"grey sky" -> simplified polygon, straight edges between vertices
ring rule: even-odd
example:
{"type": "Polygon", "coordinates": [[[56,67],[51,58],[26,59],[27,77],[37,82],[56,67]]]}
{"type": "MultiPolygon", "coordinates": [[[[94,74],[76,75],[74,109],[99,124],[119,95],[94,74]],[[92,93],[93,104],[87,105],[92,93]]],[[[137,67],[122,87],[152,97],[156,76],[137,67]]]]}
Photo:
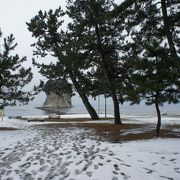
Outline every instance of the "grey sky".
{"type": "Polygon", "coordinates": [[[29,22],[31,18],[35,16],[40,9],[43,10],[55,9],[60,6],[65,7],[65,0],[0,0],[1,1],[0,6],[0,27],[4,35],[4,36],[13,33],[19,45],[20,46],[25,43],[29,43],[29,41],[24,41],[27,39],[31,40],[30,39],[29,37],[31,36],[30,32],[28,32],[26,24],[26,22],[29,22]]]}
{"type": "MultiPolygon", "coordinates": [[[[31,65],[32,53],[32,49],[30,45],[33,41],[33,37],[32,39],[31,34],[27,29],[26,21],[27,22],[29,22],[31,18],[35,16],[40,9],[43,10],[55,9],[60,6],[64,9],[65,7],[65,0],[0,0],[0,27],[3,34],[3,38],[10,34],[14,34],[15,40],[18,44],[16,51],[20,56],[27,56],[28,62],[25,64],[31,65]]],[[[39,79],[39,75],[36,74],[37,79],[39,79]]],[[[34,70],[35,73],[38,70],[34,70]]]]}
{"type": "MultiPolygon", "coordinates": [[[[55,9],[59,7],[60,5],[64,10],[66,5],[66,0],[0,0],[0,27],[4,37],[12,33],[14,36],[18,45],[16,49],[16,52],[21,56],[27,56],[28,61],[27,64],[31,66],[32,53],[32,49],[30,45],[33,41],[33,37],[32,39],[31,34],[27,29],[26,21],[27,22],[29,22],[31,18],[35,16],[39,10],[44,10],[55,9]]],[[[123,0],[116,0],[117,4],[123,0]]],[[[69,21],[67,20],[65,19],[65,21],[69,21]]],[[[35,72],[38,70],[34,70],[35,72]]]]}

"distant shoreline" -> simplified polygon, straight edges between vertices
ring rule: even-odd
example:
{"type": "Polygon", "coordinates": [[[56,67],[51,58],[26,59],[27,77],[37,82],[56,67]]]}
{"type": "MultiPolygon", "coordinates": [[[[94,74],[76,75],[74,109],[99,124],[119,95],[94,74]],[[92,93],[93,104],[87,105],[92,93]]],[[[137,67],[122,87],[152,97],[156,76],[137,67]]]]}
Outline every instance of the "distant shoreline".
{"type": "Polygon", "coordinates": [[[67,113],[61,111],[60,108],[55,108],[41,107],[36,107],[36,109],[39,109],[45,111],[49,113],[56,113],[58,115],[62,115],[67,113]]]}

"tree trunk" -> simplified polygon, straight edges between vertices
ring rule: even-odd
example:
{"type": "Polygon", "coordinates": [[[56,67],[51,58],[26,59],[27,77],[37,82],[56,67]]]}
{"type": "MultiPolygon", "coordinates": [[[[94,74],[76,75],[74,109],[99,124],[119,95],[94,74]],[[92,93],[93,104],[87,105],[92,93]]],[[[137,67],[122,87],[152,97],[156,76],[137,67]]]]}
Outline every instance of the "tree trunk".
{"type": "Polygon", "coordinates": [[[113,93],[112,96],[114,108],[114,119],[115,117],[114,123],[117,124],[122,124],[120,116],[119,103],[117,97],[115,93],[113,93]]]}
{"type": "Polygon", "coordinates": [[[156,101],[155,104],[157,114],[158,120],[156,128],[156,136],[159,137],[160,135],[161,119],[161,115],[158,103],[156,101]]]}
{"type": "MultiPolygon", "coordinates": [[[[86,95],[81,88],[81,87],[77,81],[71,69],[70,70],[68,66],[69,66],[64,60],[64,63],[66,67],[71,80],[77,91],[82,100],[83,104],[84,104],[86,109],[91,117],[91,119],[96,120],[100,119],[99,118],[95,110],[90,103],[86,95]]],[[[56,45],[56,47],[54,51],[56,52],[58,59],[62,56],[63,56],[59,49],[60,49],[58,45],[56,45]]],[[[59,60],[62,61],[62,59],[59,60]]]]}
{"type": "Polygon", "coordinates": [[[102,45],[99,29],[98,25],[95,19],[93,17],[94,21],[95,31],[96,33],[98,45],[98,49],[101,55],[103,70],[104,70],[104,74],[108,83],[111,94],[112,100],[113,100],[114,110],[114,123],[117,124],[122,124],[120,116],[120,112],[118,100],[117,96],[115,92],[115,90],[112,83],[113,82],[113,78],[112,80],[108,67],[108,66],[105,55],[104,51],[102,47],[102,45]]]}
{"type": "Polygon", "coordinates": [[[81,88],[79,84],[71,72],[69,73],[70,75],[70,77],[75,87],[83,102],[83,103],[85,106],[92,119],[95,120],[99,119],[99,118],[95,110],[90,103],[86,95],[81,88]]]}
{"type": "Polygon", "coordinates": [[[161,0],[161,6],[163,18],[164,26],[165,35],[166,35],[170,49],[172,55],[176,58],[178,58],[178,56],[174,45],[171,29],[170,29],[171,27],[171,22],[169,22],[169,18],[167,13],[167,9],[166,0],[161,0]]]}

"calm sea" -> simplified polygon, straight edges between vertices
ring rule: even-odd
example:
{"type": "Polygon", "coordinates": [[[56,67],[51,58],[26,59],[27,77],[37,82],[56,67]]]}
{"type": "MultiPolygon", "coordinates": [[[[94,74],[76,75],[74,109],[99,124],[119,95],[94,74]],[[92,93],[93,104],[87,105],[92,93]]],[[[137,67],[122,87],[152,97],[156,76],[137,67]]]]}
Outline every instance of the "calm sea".
{"type": "MultiPolygon", "coordinates": [[[[44,115],[53,113],[51,112],[47,112],[39,109],[36,107],[42,107],[46,97],[44,93],[40,93],[34,100],[34,101],[29,103],[28,105],[24,106],[6,107],[5,112],[7,117],[8,116],[12,116],[31,115],[44,115]]],[[[144,102],[139,105],[129,105],[128,103],[124,103],[126,104],[120,105],[120,110],[122,115],[129,116],[156,116],[156,113],[154,105],[150,106],[144,105],[144,102]]],[[[98,114],[104,114],[105,112],[105,108],[108,114],[113,114],[113,109],[112,102],[111,98],[107,98],[106,101],[106,108],[105,105],[105,98],[102,96],[95,100],[91,98],[90,97],[90,101],[93,106],[96,110],[98,114]]],[[[71,108],[63,108],[59,109],[59,113],[68,114],[80,114],[87,113],[87,112],[79,96],[77,95],[72,97],[72,101],[73,107],[71,108]]],[[[167,116],[180,116],[180,104],[175,104],[177,105],[170,104],[172,105],[165,104],[165,105],[161,107],[161,112],[165,114],[167,114],[167,116]]]]}

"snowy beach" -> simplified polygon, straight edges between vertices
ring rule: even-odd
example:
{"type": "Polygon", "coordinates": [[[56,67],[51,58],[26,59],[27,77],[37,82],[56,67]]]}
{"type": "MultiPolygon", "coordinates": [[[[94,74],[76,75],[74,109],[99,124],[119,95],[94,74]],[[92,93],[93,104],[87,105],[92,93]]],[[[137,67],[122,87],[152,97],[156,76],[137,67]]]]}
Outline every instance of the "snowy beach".
{"type": "MultiPolygon", "coordinates": [[[[49,122],[29,122],[22,120],[5,118],[4,121],[0,121],[0,127],[16,128],[14,130],[0,131],[0,179],[5,180],[25,180],[36,180],[51,179],[55,180],[64,179],[86,180],[84,179],[99,180],[119,180],[123,179],[128,180],[155,180],[168,179],[179,180],[180,176],[180,138],[162,138],[146,140],[126,141],[112,142],[101,139],[96,135],[92,129],[86,128],[81,128],[74,126],[70,126],[75,122],[70,122],[65,124],[56,122],[49,124],[49,122]]],[[[167,117],[164,121],[166,125],[171,122],[167,117]]],[[[173,121],[179,124],[178,117],[173,121]]],[[[64,116],[64,118],[72,118],[73,116],[64,116]]],[[[138,122],[138,118],[134,118],[134,122],[138,122]]],[[[113,123],[112,121],[108,121],[108,123],[113,123]]],[[[178,133],[180,129],[177,129],[178,133]]]]}
{"type": "Polygon", "coordinates": [[[1,1],[0,12],[0,158],[0,180],[180,180],[180,0],[149,0],[145,1],[117,0],[49,0],[13,1],[1,1]]]}

